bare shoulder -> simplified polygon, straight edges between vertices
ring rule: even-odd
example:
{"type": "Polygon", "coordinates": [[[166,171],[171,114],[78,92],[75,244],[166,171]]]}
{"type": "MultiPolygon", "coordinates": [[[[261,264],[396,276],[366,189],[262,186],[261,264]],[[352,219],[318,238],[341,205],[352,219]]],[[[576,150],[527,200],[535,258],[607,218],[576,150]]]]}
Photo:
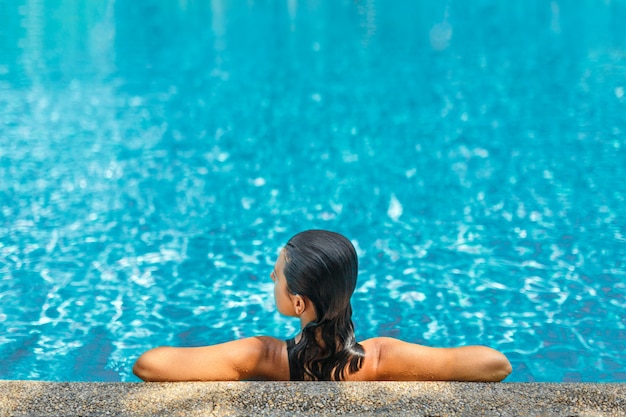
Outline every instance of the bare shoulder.
{"type": "Polygon", "coordinates": [[[505,378],[511,371],[510,363],[502,353],[485,346],[467,346],[455,348],[445,348],[431,347],[386,337],[379,337],[366,340],[361,343],[366,352],[367,372],[372,374],[368,379],[385,380],[412,380],[416,381],[441,380],[472,381],[499,381],[505,378]]]}
{"type": "Polygon", "coordinates": [[[197,347],[160,347],[149,351],[140,356],[133,368],[133,372],[142,379],[150,381],[209,381],[259,379],[288,380],[289,374],[286,346],[284,341],[271,337],[251,337],[244,339],[213,345],[197,347]]]}

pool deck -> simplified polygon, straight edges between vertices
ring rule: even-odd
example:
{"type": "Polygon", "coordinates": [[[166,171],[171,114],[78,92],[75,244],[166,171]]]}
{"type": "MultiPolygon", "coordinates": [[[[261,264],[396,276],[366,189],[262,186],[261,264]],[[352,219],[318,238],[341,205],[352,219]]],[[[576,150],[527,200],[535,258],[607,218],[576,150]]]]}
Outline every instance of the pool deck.
{"type": "Polygon", "coordinates": [[[578,417],[626,416],[626,384],[476,383],[414,382],[366,382],[362,383],[302,382],[220,382],[198,383],[70,383],[27,381],[0,381],[0,416],[244,416],[368,416],[543,416],[578,417]]]}

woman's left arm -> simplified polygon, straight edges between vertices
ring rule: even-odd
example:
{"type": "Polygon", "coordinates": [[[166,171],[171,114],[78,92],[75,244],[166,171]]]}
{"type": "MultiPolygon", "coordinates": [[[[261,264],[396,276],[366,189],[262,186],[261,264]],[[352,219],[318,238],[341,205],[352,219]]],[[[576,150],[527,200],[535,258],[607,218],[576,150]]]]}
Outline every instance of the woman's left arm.
{"type": "Polygon", "coordinates": [[[253,379],[289,379],[288,369],[281,365],[281,348],[285,343],[269,337],[252,337],[210,346],[181,348],[173,347],[161,347],[150,350],[141,355],[133,366],[133,373],[145,381],[229,381],[253,379]]]}

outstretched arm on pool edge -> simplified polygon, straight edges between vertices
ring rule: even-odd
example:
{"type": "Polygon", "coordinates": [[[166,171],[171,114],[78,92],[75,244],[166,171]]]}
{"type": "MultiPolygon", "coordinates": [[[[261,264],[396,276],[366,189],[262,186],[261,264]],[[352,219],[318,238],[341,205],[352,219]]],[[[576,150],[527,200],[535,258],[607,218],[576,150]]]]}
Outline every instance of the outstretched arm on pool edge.
{"type": "Polygon", "coordinates": [[[379,358],[378,375],[378,380],[449,381],[488,382],[499,382],[506,378],[512,371],[511,365],[505,355],[494,349],[484,346],[467,346],[452,348],[436,348],[405,342],[397,339],[382,337],[374,339],[378,345],[379,358]]]}

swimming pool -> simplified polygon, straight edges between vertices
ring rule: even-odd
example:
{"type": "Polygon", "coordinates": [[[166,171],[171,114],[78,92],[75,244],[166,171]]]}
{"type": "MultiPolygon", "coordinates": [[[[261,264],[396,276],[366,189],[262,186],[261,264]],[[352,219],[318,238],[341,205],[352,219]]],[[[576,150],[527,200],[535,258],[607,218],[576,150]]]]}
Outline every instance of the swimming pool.
{"type": "Polygon", "coordinates": [[[626,2],[618,1],[499,2],[495,0],[414,2],[384,1],[162,1],[106,2],[68,1],[54,8],[44,1],[0,0],[0,354],[0,379],[134,381],[130,368],[141,351],[162,344],[196,345],[261,334],[287,338],[296,332],[296,322],[279,316],[274,308],[269,274],[279,247],[292,235],[309,227],[340,231],[354,241],[361,258],[359,285],[353,301],[358,338],[387,335],[430,345],[487,344],[507,353],[515,369],[508,381],[626,381],[626,210],[626,121],[626,2]]]}

